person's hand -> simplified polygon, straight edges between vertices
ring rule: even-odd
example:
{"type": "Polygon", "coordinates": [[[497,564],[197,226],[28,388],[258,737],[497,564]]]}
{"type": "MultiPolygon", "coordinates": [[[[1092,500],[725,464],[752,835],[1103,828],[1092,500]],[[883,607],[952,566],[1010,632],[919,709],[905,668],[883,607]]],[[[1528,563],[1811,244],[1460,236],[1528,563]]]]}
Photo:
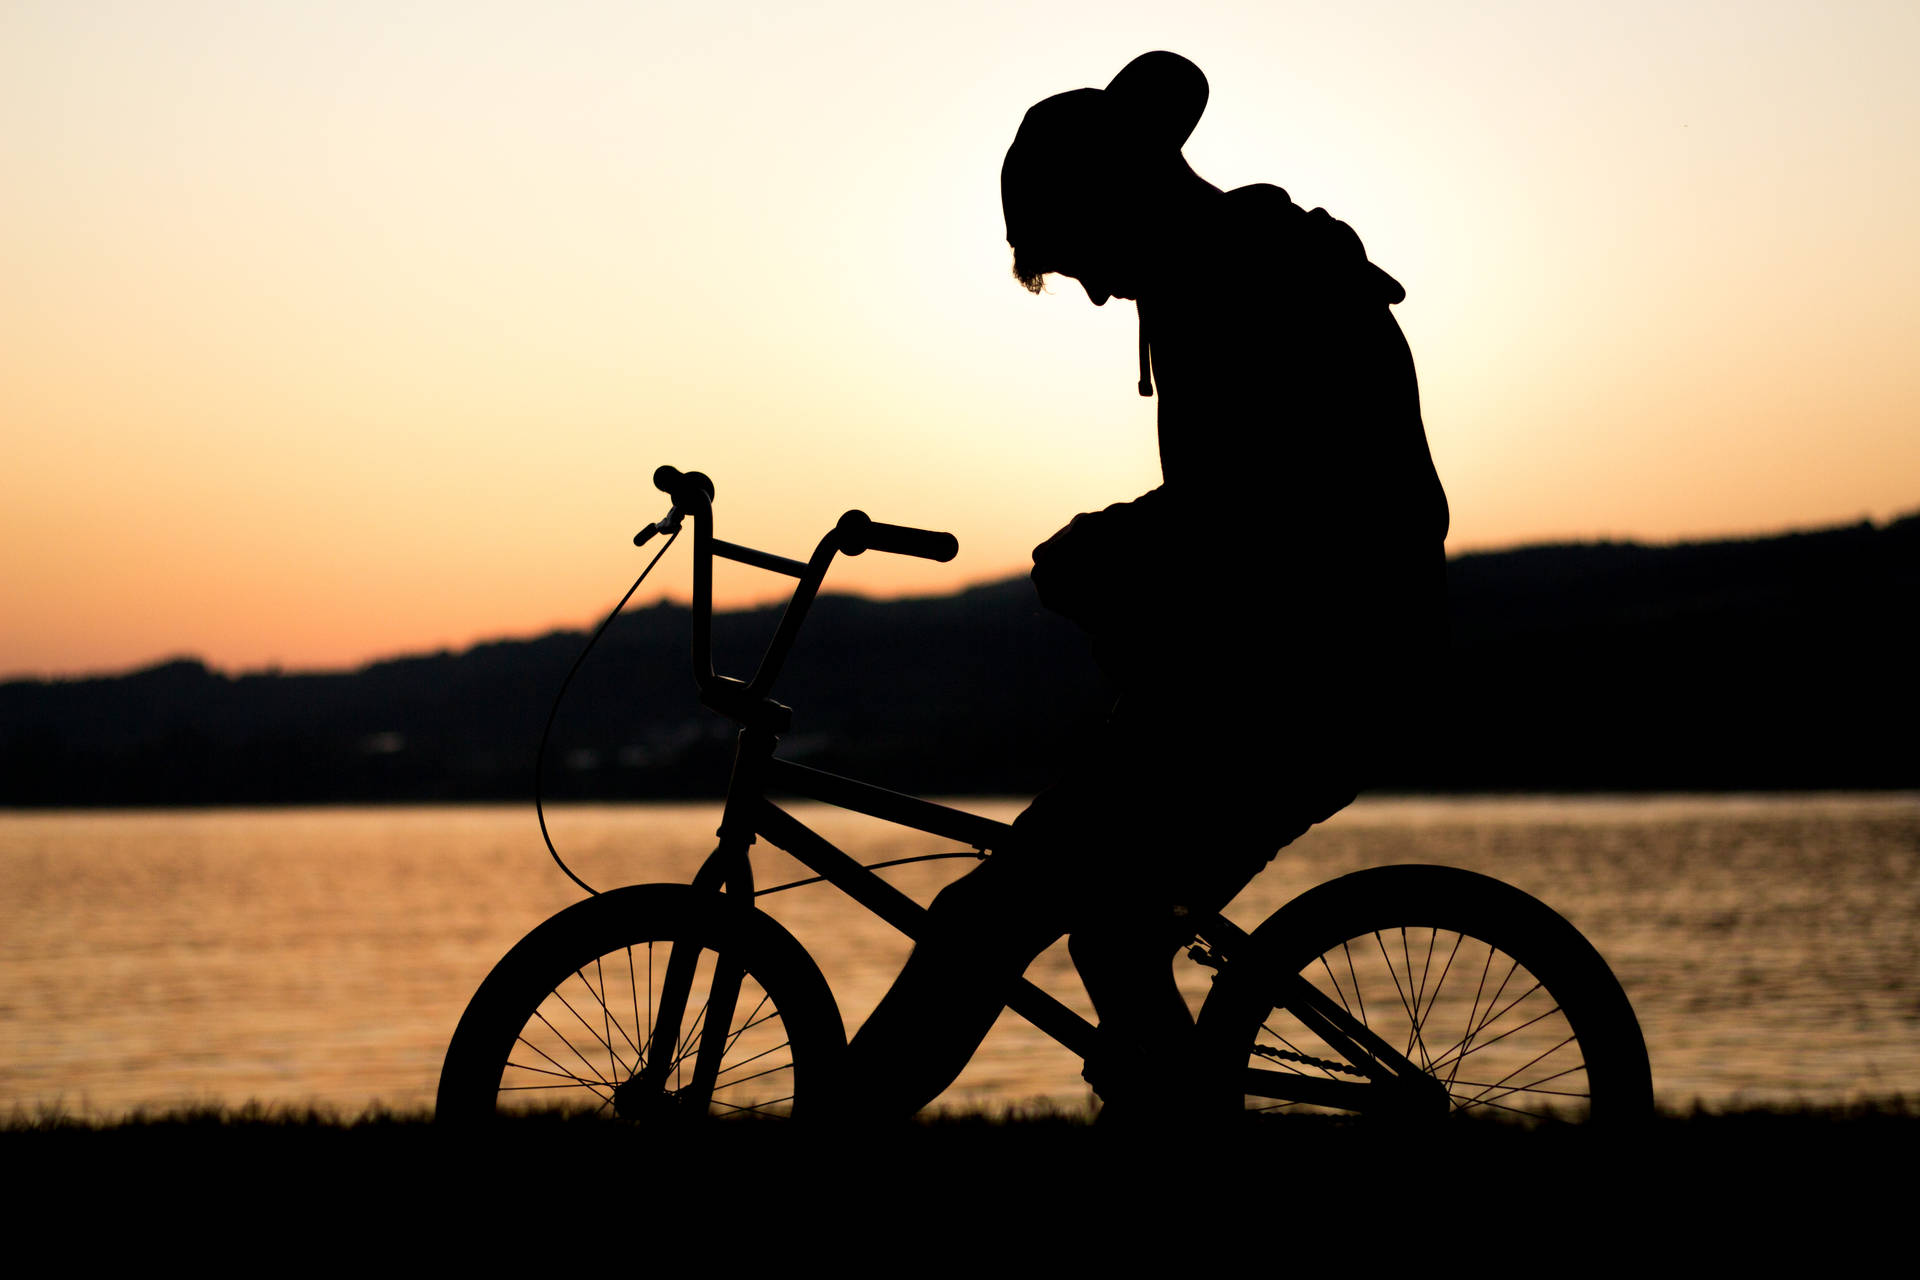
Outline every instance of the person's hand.
{"type": "Polygon", "coordinates": [[[1132,502],[1116,504],[1098,512],[1080,514],[1034,550],[1032,578],[1043,606],[1095,634],[1112,629],[1132,607],[1139,573],[1166,540],[1164,491],[1157,489],[1132,502]]]}
{"type": "Polygon", "coordinates": [[[1097,530],[1090,536],[1088,530],[1099,522],[1095,513],[1084,513],[1074,517],[1069,523],[1033,550],[1031,577],[1043,607],[1091,630],[1088,574],[1089,543],[1097,540],[1097,530]]]}

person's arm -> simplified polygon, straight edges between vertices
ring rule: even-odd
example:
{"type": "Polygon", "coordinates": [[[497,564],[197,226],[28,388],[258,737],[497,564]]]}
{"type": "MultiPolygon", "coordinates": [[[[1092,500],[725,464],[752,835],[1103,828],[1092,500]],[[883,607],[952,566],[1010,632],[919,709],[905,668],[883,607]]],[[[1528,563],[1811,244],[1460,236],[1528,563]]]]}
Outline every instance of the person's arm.
{"type": "Polygon", "coordinates": [[[1144,574],[1150,578],[1171,540],[1178,535],[1176,505],[1161,486],[1130,502],[1114,504],[1098,512],[1080,514],[1033,551],[1032,578],[1043,606],[1095,635],[1111,628],[1131,608],[1144,574]]]}

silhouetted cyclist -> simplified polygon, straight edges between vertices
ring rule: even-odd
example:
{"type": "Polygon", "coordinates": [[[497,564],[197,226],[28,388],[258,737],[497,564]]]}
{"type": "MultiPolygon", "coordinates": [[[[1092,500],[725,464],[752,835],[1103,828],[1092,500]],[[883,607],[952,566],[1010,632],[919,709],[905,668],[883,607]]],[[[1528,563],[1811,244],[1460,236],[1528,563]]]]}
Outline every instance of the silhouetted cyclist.
{"type": "Polygon", "coordinates": [[[1036,293],[1049,273],[1076,277],[1094,304],[1132,298],[1140,311],[1141,394],[1157,389],[1162,485],[1139,499],[1079,517],[1035,551],[1033,577],[1044,604],[1085,628],[1121,693],[1102,743],[1015,821],[1015,841],[935,898],[928,933],[850,1048],[846,1103],[855,1115],[910,1115],[951,1083],[1000,1013],[1005,986],[1063,932],[1100,1018],[1102,1047],[1086,1071],[1111,1115],[1179,1114],[1203,1093],[1186,1074],[1192,1019],[1172,980],[1170,958],[1187,939],[1172,909],[1219,910],[1288,842],[1344,807],[1406,733],[1446,646],[1444,554],[1448,509],[1426,445],[1411,354],[1388,308],[1405,296],[1346,225],[1266,184],[1224,192],[1195,175],[1180,152],[1208,100],[1205,76],[1185,58],[1161,51],[1136,58],[1104,90],[1080,89],[1043,100],[1028,111],[1002,167],[1002,196],[1016,277],[1036,293]]]}

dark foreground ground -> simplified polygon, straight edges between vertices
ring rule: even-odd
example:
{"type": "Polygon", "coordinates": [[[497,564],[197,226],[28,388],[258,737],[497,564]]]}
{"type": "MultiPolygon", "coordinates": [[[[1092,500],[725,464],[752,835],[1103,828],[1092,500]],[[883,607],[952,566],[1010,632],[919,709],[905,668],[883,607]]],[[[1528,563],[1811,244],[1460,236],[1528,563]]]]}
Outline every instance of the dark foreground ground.
{"type": "Polygon", "coordinates": [[[1124,1130],[1057,1113],[949,1116],[878,1133],[763,1122],[654,1133],[585,1122],[532,1121],[453,1131],[419,1116],[200,1110],[100,1124],[54,1114],[16,1114],[0,1131],[0,1164],[20,1181],[9,1206],[14,1224],[111,1253],[192,1246],[224,1260],[358,1251],[373,1236],[389,1257],[531,1258],[546,1250],[570,1272],[588,1255],[696,1265],[701,1252],[775,1267],[793,1250],[872,1270],[954,1271],[962,1259],[1020,1272],[1126,1260],[1132,1247],[1263,1254],[1275,1268],[1352,1253],[1430,1261],[1441,1270],[1557,1269],[1604,1256],[1674,1264],[1853,1256],[1868,1247],[1912,1239],[1920,1106],[1897,1098],[1845,1108],[1669,1113],[1628,1131],[1574,1125],[1526,1133],[1497,1125],[1388,1128],[1285,1118],[1213,1135],[1124,1130]]]}

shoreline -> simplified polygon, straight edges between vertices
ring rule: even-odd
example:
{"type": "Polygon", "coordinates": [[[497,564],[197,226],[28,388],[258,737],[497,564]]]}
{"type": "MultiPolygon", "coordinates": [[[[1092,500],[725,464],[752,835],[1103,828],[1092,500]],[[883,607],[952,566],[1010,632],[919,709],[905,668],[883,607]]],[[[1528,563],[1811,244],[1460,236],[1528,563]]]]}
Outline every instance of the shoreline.
{"type": "MultiPolygon", "coordinates": [[[[217,1105],[141,1108],[113,1116],[87,1115],[56,1104],[34,1107],[18,1105],[0,1123],[0,1141],[42,1135],[105,1137],[146,1132],[186,1136],[230,1132],[389,1133],[411,1131],[457,1134],[475,1130],[439,1127],[430,1108],[404,1111],[374,1105],[356,1112],[332,1107],[249,1102],[236,1107],[217,1105]]],[[[1657,1107],[1650,1120],[1622,1125],[1575,1123],[1524,1126],[1493,1119],[1440,1127],[1496,1141],[1525,1141],[1553,1136],[1695,1131],[1728,1134],[1767,1129],[1777,1131],[1911,1126],[1920,1134],[1920,1099],[1894,1094],[1835,1104],[1803,1103],[1713,1106],[1698,1102],[1684,1109],[1657,1107]]],[[[1021,1131],[1041,1133],[1114,1132],[1097,1123],[1097,1106],[1062,1108],[1041,1101],[1000,1107],[926,1112],[905,1124],[860,1132],[867,1137],[885,1137],[1021,1131]]],[[[1253,1121],[1248,1131],[1284,1133],[1289,1141],[1328,1136],[1380,1139],[1411,1131],[1431,1136],[1436,1127],[1370,1123],[1352,1117],[1301,1115],[1253,1121]]],[[[483,1127],[489,1133],[572,1134],[629,1132],[632,1127],[591,1117],[536,1115],[495,1122],[483,1127]]],[[[730,1133],[831,1132],[832,1128],[767,1119],[684,1126],[664,1133],[698,1135],[730,1133]]]]}
{"type": "MultiPolygon", "coordinates": [[[[1472,789],[1384,789],[1363,791],[1344,812],[1368,803],[1470,803],[1501,801],[1535,801],[1545,804],[1620,801],[1775,801],[1783,803],[1859,799],[1920,803],[1920,786],[1870,786],[1802,788],[1780,787],[1718,788],[1472,789]]],[[[0,817],[121,816],[354,811],[533,810],[531,797],[482,799],[395,798],[370,800],[185,802],[71,805],[0,802],[0,817]]],[[[679,809],[721,806],[724,796],[688,796],[684,797],[572,798],[546,801],[547,810],[578,810],[679,809]]],[[[1027,804],[1032,796],[990,793],[931,793],[921,798],[950,806],[1027,804]]]]}

